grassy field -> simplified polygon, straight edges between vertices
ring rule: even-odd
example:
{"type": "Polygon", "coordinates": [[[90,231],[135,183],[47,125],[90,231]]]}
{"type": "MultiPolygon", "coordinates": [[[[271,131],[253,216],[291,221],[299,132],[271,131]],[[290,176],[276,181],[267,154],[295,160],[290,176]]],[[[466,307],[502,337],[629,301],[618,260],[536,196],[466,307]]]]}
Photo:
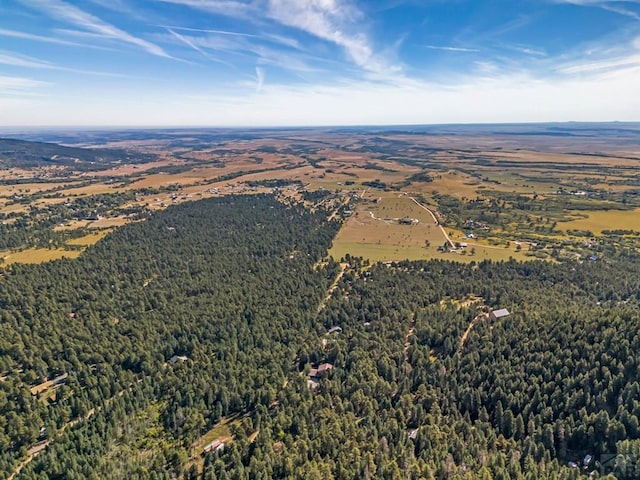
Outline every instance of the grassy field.
{"type": "Polygon", "coordinates": [[[511,248],[491,248],[483,246],[471,246],[461,252],[438,252],[436,248],[426,248],[413,245],[403,245],[373,244],[361,242],[345,242],[336,238],[329,253],[335,260],[339,260],[347,254],[363,257],[375,262],[380,261],[420,260],[439,259],[456,261],[467,263],[474,261],[490,260],[497,261],[507,260],[511,258],[523,261],[530,261],[536,258],[527,256],[522,252],[517,252],[511,248]],[[474,249],[475,253],[470,252],[474,249]]]}
{"type": "Polygon", "coordinates": [[[101,229],[122,226],[126,224],[131,222],[131,220],[124,217],[112,217],[110,218],[102,218],[98,220],[92,221],[88,226],[88,228],[97,229],[101,229]]]}
{"type": "MultiPolygon", "coordinates": [[[[414,260],[438,258],[464,262],[479,261],[487,259],[496,260],[507,260],[511,257],[524,260],[531,258],[515,250],[515,245],[508,248],[471,243],[467,248],[452,252],[441,252],[437,249],[446,242],[445,236],[428,211],[421,207],[409,196],[370,191],[367,196],[375,199],[359,204],[357,210],[345,223],[335,239],[329,254],[338,261],[347,254],[364,257],[374,261],[414,260]],[[415,218],[419,222],[414,225],[404,225],[398,222],[398,218],[415,218]]],[[[453,241],[469,241],[455,237],[453,241]]]]}
{"type": "Polygon", "coordinates": [[[72,239],[65,243],[70,245],[83,246],[88,246],[94,244],[109,234],[112,230],[108,229],[104,229],[99,231],[93,232],[82,237],[72,239]]]}
{"type": "Polygon", "coordinates": [[[0,254],[4,259],[4,264],[7,265],[14,263],[27,263],[32,264],[37,263],[41,263],[62,258],[75,258],[79,256],[81,252],[79,251],[69,251],[62,249],[41,249],[31,248],[14,253],[8,252],[0,253],[0,254]]]}
{"type": "MultiPolygon", "coordinates": [[[[82,202],[98,196],[135,191],[135,199],[98,212],[103,218],[97,221],[81,220],[88,217],[70,211],[67,218],[56,219],[55,233],[78,228],[114,229],[129,222],[132,208],[141,216],[177,203],[222,195],[272,192],[272,188],[248,186],[246,182],[278,179],[299,181],[306,191],[328,190],[331,195],[323,206],[348,205],[353,214],[345,220],[330,252],[337,260],[347,253],[383,261],[407,259],[447,258],[462,261],[482,260],[527,259],[528,242],[537,242],[547,249],[560,248],[568,255],[586,254],[580,250],[585,241],[570,230],[588,230],[597,235],[608,229],[638,229],[640,208],[632,211],[597,211],[605,203],[615,209],[623,191],[638,189],[635,154],[599,138],[591,138],[589,144],[571,138],[488,135],[412,135],[397,133],[307,131],[277,132],[252,139],[227,139],[215,144],[205,140],[198,146],[171,146],[173,142],[155,139],[116,142],[111,146],[120,146],[158,154],[156,159],[146,164],[125,164],[105,170],[61,175],[62,170],[50,167],[34,169],[7,169],[0,174],[0,215],[7,226],[21,219],[46,219],[61,207],[54,204],[82,202]],[[447,239],[428,211],[416,204],[410,197],[422,198],[437,217],[448,224],[452,242],[468,242],[468,247],[451,253],[437,251],[447,239]],[[479,219],[487,225],[477,232],[483,240],[466,238],[468,221],[479,219]],[[568,196],[558,199],[557,191],[561,188],[565,191],[588,190],[594,194],[580,199],[568,196]],[[483,215],[493,201],[501,205],[499,215],[483,215]],[[398,219],[417,218],[416,225],[403,225],[398,219]],[[381,189],[362,184],[377,181],[381,189]],[[364,196],[363,200],[350,198],[353,192],[364,196]],[[515,242],[522,241],[522,251],[516,251],[515,242]],[[43,193],[57,189],[60,196],[43,193]],[[543,228],[558,222],[555,230],[543,228]]],[[[78,251],[32,249],[17,253],[4,252],[6,263],[23,262],[32,263],[79,255],[78,251]]],[[[104,230],[69,241],[69,246],[88,246],[107,234],[104,230]]],[[[285,194],[302,201],[303,192],[291,190],[285,194]]],[[[629,194],[631,205],[640,206],[638,199],[629,194]]],[[[304,202],[316,208],[312,200],[304,202]]]]}
{"type": "Polygon", "coordinates": [[[601,235],[603,230],[608,230],[623,229],[640,231],[640,209],[636,209],[627,211],[621,210],[597,211],[587,213],[587,218],[583,218],[571,221],[559,223],[557,226],[565,231],[570,230],[587,230],[592,232],[597,235],[601,235]]]}

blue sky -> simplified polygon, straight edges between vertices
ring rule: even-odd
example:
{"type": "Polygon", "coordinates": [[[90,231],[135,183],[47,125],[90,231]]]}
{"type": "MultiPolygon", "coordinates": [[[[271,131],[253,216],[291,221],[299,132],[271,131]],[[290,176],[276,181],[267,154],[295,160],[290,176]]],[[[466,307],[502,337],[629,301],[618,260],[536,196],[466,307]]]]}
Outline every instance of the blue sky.
{"type": "Polygon", "coordinates": [[[123,0],[0,0],[0,126],[194,126],[237,126],[503,122],[640,120],[640,0],[123,0]]]}

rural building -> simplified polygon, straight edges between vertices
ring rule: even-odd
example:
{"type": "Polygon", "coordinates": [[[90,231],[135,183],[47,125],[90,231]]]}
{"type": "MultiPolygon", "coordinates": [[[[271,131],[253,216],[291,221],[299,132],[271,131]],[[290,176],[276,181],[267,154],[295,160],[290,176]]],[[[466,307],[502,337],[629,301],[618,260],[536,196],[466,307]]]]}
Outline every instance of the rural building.
{"type": "Polygon", "coordinates": [[[499,310],[495,310],[490,313],[490,319],[493,320],[498,320],[498,319],[506,317],[510,315],[510,312],[506,309],[497,309],[499,310]]]}
{"type": "Polygon", "coordinates": [[[327,333],[329,334],[338,333],[342,333],[342,328],[339,326],[335,326],[330,329],[329,329],[327,333]]]}
{"type": "Polygon", "coordinates": [[[188,360],[188,357],[187,357],[183,355],[179,356],[177,355],[173,355],[169,360],[169,362],[173,364],[179,361],[183,362],[188,360]]]}
{"type": "Polygon", "coordinates": [[[324,363],[319,366],[317,371],[318,373],[319,374],[329,370],[333,369],[333,365],[329,363],[324,363]]]}
{"type": "Polygon", "coordinates": [[[309,378],[317,378],[323,373],[329,370],[333,369],[333,365],[329,363],[324,363],[315,368],[311,368],[308,374],[309,378]]]}
{"type": "Polygon", "coordinates": [[[219,440],[214,440],[214,441],[205,446],[202,453],[205,454],[212,452],[212,451],[219,452],[224,450],[225,444],[219,440]]]}
{"type": "Polygon", "coordinates": [[[402,225],[417,225],[419,222],[419,220],[415,218],[410,218],[406,217],[408,218],[403,218],[399,219],[399,223],[402,225]]]}
{"type": "Polygon", "coordinates": [[[42,383],[30,388],[31,395],[35,396],[43,392],[46,392],[49,388],[56,387],[56,388],[60,385],[66,382],[68,376],[67,372],[53,379],[45,381],[42,383]]]}

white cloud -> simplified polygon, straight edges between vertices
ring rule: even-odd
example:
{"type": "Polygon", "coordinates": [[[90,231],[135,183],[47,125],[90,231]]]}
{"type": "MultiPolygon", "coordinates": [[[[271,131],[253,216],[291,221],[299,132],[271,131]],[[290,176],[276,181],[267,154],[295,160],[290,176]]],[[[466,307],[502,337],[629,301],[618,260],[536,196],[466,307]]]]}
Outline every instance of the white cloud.
{"type": "Polygon", "coordinates": [[[435,50],[438,50],[454,52],[477,52],[481,51],[479,49],[462,47],[445,46],[429,45],[423,45],[424,48],[435,50]]]}
{"type": "Polygon", "coordinates": [[[47,43],[78,47],[87,48],[95,48],[103,50],[111,50],[105,47],[70,41],[56,37],[52,37],[34,34],[12,30],[0,28],[0,36],[4,36],[29,40],[47,43]]]}
{"type": "MultiPolygon", "coordinates": [[[[362,12],[349,0],[256,0],[250,1],[228,0],[159,0],[163,2],[187,6],[213,14],[248,20],[257,23],[269,19],[287,27],[294,28],[325,41],[332,43],[342,48],[353,63],[364,70],[380,74],[387,74],[400,71],[402,67],[392,63],[382,55],[374,51],[371,40],[363,31],[359,23],[363,18],[362,12]]],[[[289,39],[286,44],[295,48],[299,45],[289,39]]],[[[272,36],[275,41],[284,37],[272,36]]]]}
{"type": "Polygon", "coordinates": [[[640,20],[640,14],[623,6],[626,4],[640,4],[640,1],[636,0],[555,0],[555,3],[564,3],[587,7],[596,7],[639,20],[640,20]]]}
{"type": "Polygon", "coordinates": [[[262,91],[264,84],[265,76],[265,72],[264,68],[260,67],[256,67],[256,91],[258,92],[262,91]]]}
{"type": "Polygon", "coordinates": [[[230,17],[241,18],[252,18],[254,11],[252,5],[246,2],[231,0],[159,0],[161,2],[187,6],[211,13],[230,17]]]}
{"type": "MultiPolygon", "coordinates": [[[[616,71],[634,69],[640,65],[640,55],[631,55],[625,57],[593,61],[579,62],[563,66],[558,69],[560,73],[573,75],[574,74],[585,74],[602,73],[610,71],[616,71]]],[[[640,78],[638,80],[640,84],[640,78]]]]}
{"type": "Polygon", "coordinates": [[[263,83],[260,92],[256,88],[258,70],[253,85],[242,85],[232,92],[228,88],[213,92],[201,89],[189,95],[168,91],[136,92],[136,96],[92,99],[92,109],[87,109],[85,99],[74,98],[72,94],[57,96],[53,104],[0,111],[0,125],[25,125],[36,119],[42,124],[122,125],[124,117],[133,126],[201,125],[206,126],[341,125],[484,122],[578,121],[637,121],[640,108],[640,96],[636,95],[640,77],[640,68],[632,68],[585,77],[578,76],[561,79],[546,79],[527,74],[507,74],[484,78],[472,77],[445,85],[414,81],[396,84],[361,81],[336,85],[305,85],[291,86],[263,83]],[[123,112],[137,112],[133,115],[123,116],[123,112]]]}
{"type": "Polygon", "coordinates": [[[97,34],[102,37],[111,39],[137,46],[153,55],[163,57],[170,57],[162,48],[150,42],[132,35],[114,26],[103,21],[97,17],[61,0],[19,0],[25,5],[38,10],[54,18],[77,26],[91,33],[97,34]]]}
{"type": "Polygon", "coordinates": [[[0,51],[0,64],[2,64],[17,67],[38,69],[51,70],[56,70],[80,74],[114,77],[127,77],[127,75],[118,74],[109,72],[103,72],[72,68],[63,66],[47,61],[28,56],[18,54],[11,52],[6,52],[0,51]]]}
{"type": "Polygon", "coordinates": [[[8,76],[0,75],[0,92],[5,95],[24,94],[29,93],[35,90],[48,85],[47,82],[21,77],[8,76]]]}
{"type": "Polygon", "coordinates": [[[400,67],[392,64],[374,52],[370,39],[363,33],[358,30],[357,20],[362,17],[361,12],[353,5],[344,0],[268,0],[268,16],[280,23],[287,26],[296,28],[319,38],[333,43],[343,48],[351,60],[360,67],[375,73],[387,73],[401,71],[400,67]]]}

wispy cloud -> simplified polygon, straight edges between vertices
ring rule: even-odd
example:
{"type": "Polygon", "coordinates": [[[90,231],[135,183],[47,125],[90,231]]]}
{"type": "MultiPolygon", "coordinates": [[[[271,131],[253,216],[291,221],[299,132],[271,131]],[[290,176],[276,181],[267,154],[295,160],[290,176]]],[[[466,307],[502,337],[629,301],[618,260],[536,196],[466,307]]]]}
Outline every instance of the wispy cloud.
{"type": "Polygon", "coordinates": [[[167,29],[194,32],[208,33],[221,35],[225,35],[246,37],[250,37],[255,38],[259,35],[253,34],[225,30],[211,29],[206,29],[186,27],[167,25],[158,25],[161,27],[167,29]]]}
{"type": "Polygon", "coordinates": [[[97,17],[61,0],[19,0],[20,2],[29,7],[40,10],[55,19],[75,25],[87,31],[107,38],[136,46],[155,56],[170,58],[170,55],[165,52],[162,48],[148,41],[130,34],[102,20],[97,17]]]}
{"type": "Polygon", "coordinates": [[[23,77],[7,76],[0,75],[0,92],[5,95],[24,94],[29,93],[33,90],[39,88],[50,85],[46,82],[23,77]]]}
{"type": "Polygon", "coordinates": [[[0,64],[17,67],[39,69],[65,71],[80,74],[115,77],[130,77],[126,75],[114,73],[79,69],[60,65],[44,60],[28,56],[13,53],[13,52],[0,51],[0,64]]]}
{"type": "Polygon", "coordinates": [[[255,39],[260,39],[292,48],[298,50],[305,50],[297,39],[273,33],[268,33],[258,34],[216,29],[207,29],[168,25],[159,25],[159,27],[175,31],[196,32],[213,34],[218,35],[244,37],[255,39]]]}
{"type": "Polygon", "coordinates": [[[574,5],[588,7],[596,7],[635,19],[640,21],[640,13],[639,13],[626,7],[633,4],[639,5],[640,1],[636,0],[553,0],[557,3],[573,4],[574,5]]]}
{"type": "Polygon", "coordinates": [[[252,18],[254,13],[254,9],[252,5],[246,2],[231,0],[159,0],[161,2],[187,6],[211,13],[236,18],[252,18]]]}
{"type": "Polygon", "coordinates": [[[265,76],[265,70],[261,67],[256,67],[256,91],[261,92],[264,84],[265,76]]]}
{"type": "Polygon", "coordinates": [[[634,70],[640,67],[640,55],[630,55],[623,57],[608,59],[576,62],[558,67],[558,72],[571,75],[580,74],[600,74],[614,71],[629,70],[634,70]]]}
{"type": "MultiPolygon", "coordinates": [[[[364,70],[379,74],[387,74],[401,71],[401,66],[388,60],[387,55],[382,55],[374,50],[371,39],[367,36],[360,23],[364,15],[351,0],[254,0],[250,1],[230,0],[159,0],[163,2],[186,6],[213,14],[248,20],[257,23],[270,20],[286,27],[292,28],[342,48],[353,63],[364,70]]],[[[287,39],[284,44],[296,48],[300,46],[298,42],[287,39]]],[[[271,37],[276,41],[284,38],[272,35],[271,37]]]]}
{"type": "MultiPolygon", "coordinates": [[[[188,35],[173,31],[171,38],[179,41],[206,56],[216,52],[223,56],[232,55],[237,58],[252,59],[251,63],[256,62],[261,65],[269,65],[281,68],[299,74],[323,71],[324,66],[334,61],[321,57],[316,57],[300,51],[272,47],[265,43],[262,37],[254,36],[214,34],[198,35],[188,35]]],[[[233,64],[235,59],[228,61],[233,64]]],[[[253,74],[249,75],[253,78],[253,74]]]]}
{"type": "Polygon", "coordinates": [[[504,48],[526,55],[536,57],[546,57],[547,55],[546,51],[542,49],[528,46],[518,45],[505,45],[504,48]]]}
{"type": "Polygon", "coordinates": [[[167,31],[182,43],[199,53],[208,60],[228,66],[228,67],[235,68],[234,65],[211,55],[203,49],[197,45],[188,37],[180,34],[176,32],[170,28],[166,28],[167,31]]]}
{"type": "Polygon", "coordinates": [[[345,0],[268,0],[268,16],[281,24],[301,30],[309,34],[342,47],[353,62],[361,68],[377,73],[399,72],[402,67],[392,64],[374,52],[370,39],[357,27],[357,22],[362,16],[362,12],[354,5],[345,0]]]}
{"type": "Polygon", "coordinates": [[[0,29],[0,36],[10,37],[47,43],[86,48],[93,48],[103,50],[113,50],[107,47],[106,47],[76,42],[55,37],[45,36],[1,28],[0,29]]]}
{"type": "Polygon", "coordinates": [[[449,46],[427,45],[423,45],[424,48],[435,50],[438,50],[454,52],[479,52],[480,50],[475,48],[457,47],[449,46]]]}

